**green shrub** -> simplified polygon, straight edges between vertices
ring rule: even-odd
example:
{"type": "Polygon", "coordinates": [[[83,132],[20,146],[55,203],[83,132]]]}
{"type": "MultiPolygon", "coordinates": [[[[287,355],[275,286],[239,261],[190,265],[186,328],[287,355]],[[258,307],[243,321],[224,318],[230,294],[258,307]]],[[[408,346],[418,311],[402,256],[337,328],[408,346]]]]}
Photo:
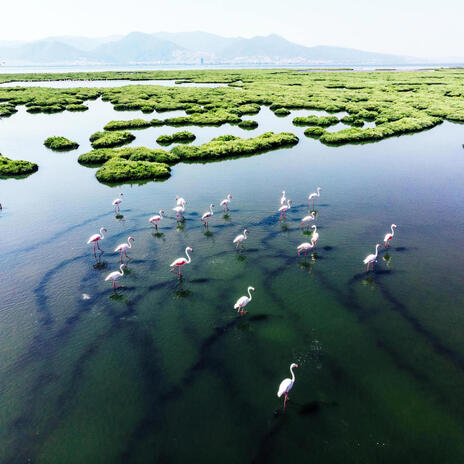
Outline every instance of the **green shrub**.
{"type": "Polygon", "coordinates": [[[134,119],[125,121],[117,120],[111,121],[104,126],[104,130],[109,131],[119,130],[126,129],[140,129],[149,127],[152,125],[150,121],[148,121],[141,119],[134,119]]]}
{"type": "Polygon", "coordinates": [[[282,116],[280,117],[286,116],[292,113],[287,109],[285,108],[277,108],[276,110],[275,108],[274,114],[277,116],[282,116]]]}
{"type": "Polygon", "coordinates": [[[310,115],[306,117],[297,117],[293,119],[293,124],[301,126],[315,126],[326,127],[337,124],[340,120],[334,116],[323,116],[319,117],[314,115],[310,115]]]}
{"type": "Polygon", "coordinates": [[[0,154],[0,176],[3,177],[21,176],[22,175],[30,174],[38,170],[37,164],[30,162],[22,160],[13,160],[6,157],[0,154]]]}
{"type": "Polygon", "coordinates": [[[112,131],[110,132],[104,131],[94,133],[89,137],[93,148],[108,148],[118,146],[129,143],[135,139],[135,136],[129,132],[123,131],[112,131]]]}
{"type": "Polygon", "coordinates": [[[192,133],[188,131],[180,131],[182,132],[177,132],[170,135],[162,135],[157,138],[157,143],[164,145],[168,145],[177,142],[190,142],[196,139],[196,136],[192,133]]]}
{"type": "Polygon", "coordinates": [[[58,136],[48,137],[44,142],[44,145],[48,148],[58,151],[71,150],[78,148],[79,144],[68,139],[64,137],[58,136]]]}
{"type": "Polygon", "coordinates": [[[316,126],[313,126],[306,128],[304,132],[304,135],[308,137],[318,138],[324,134],[326,132],[324,128],[316,126]]]}
{"type": "Polygon", "coordinates": [[[239,123],[238,124],[239,127],[243,129],[254,129],[258,127],[258,123],[256,121],[252,120],[244,120],[239,123]]]}
{"type": "Polygon", "coordinates": [[[113,158],[108,161],[97,171],[96,176],[100,182],[110,183],[114,183],[131,180],[136,180],[155,179],[166,178],[170,176],[170,168],[167,164],[143,161],[132,161],[121,158],[113,158]]]}

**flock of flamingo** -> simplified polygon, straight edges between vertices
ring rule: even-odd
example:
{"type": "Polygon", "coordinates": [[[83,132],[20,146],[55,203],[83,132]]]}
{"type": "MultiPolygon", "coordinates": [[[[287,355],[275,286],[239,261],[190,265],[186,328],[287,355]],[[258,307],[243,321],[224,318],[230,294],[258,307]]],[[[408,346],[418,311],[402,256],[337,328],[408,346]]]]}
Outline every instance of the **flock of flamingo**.
{"type": "MultiPolygon", "coordinates": [[[[302,228],[309,231],[310,226],[313,229],[310,242],[304,242],[297,246],[298,257],[304,251],[306,257],[308,251],[316,247],[319,236],[316,225],[309,224],[316,219],[315,200],[320,197],[321,188],[317,187],[316,191],[308,196],[307,205],[309,211],[312,202],[312,209],[301,221],[302,228]]],[[[120,254],[120,270],[112,272],[106,276],[105,281],[111,281],[115,290],[121,287],[115,282],[124,275],[124,270],[127,266],[123,262],[123,255],[128,258],[127,251],[132,248],[133,237],[129,236],[127,242],[119,244],[114,251],[120,254]]],[[[295,382],[295,376],[293,369],[299,366],[293,362],[290,366],[291,378],[284,379],[279,386],[277,395],[279,399],[284,394],[284,410],[288,399],[288,395],[295,382]]],[[[192,262],[189,252],[194,252],[190,246],[185,248],[185,257],[176,258],[170,265],[170,271],[182,278],[182,266],[192,262]]],[[[241,316],[248,312],[244,309],[252,300],[252,292],[256,289],[250,285],[247,290],[248,295],[241,296],[236,302],[234,307],[241,316]]],[[[286,192],[282,191],[278,212],[280,213],[279,221],[285,220],[287,212],[291,209],[292,200],[286,198],[286,192]]],[[[184,213],[187,202],[184,198],[176,195],[176,206],[172,209],[176,214],[177,222],[185,220],[184,213]]],[[[87,244],[93,244],[93,251],[96,256],[96,249],[103,253],[99,243],[103,238],[107,229],[102,227],[99,232],[89,237],[87,244]]],[[[378,256],[378,250],[382,245],[378,243],[375,248],[375,254],[368,255],[362,262],[367,265],[366,273],[373,266],[378,256]]],[[[163,219],[164,211],[160,209],[159,213],[150,217],[148,222],[154,226],[156,230],[163,219]]],[[[210,204],[209,210],[202,215],[200,219],[207,229],[208,222],[214,214],[214,204],[210,204]]],[[[236,236],[233,240],[237,250],[247,238],[248,230],[244,229],[243,233],[236,236]]],[[[396,224],[392,224],[390,233],[385,234],[384,244],[387,249],[395,233],[396,224]]],[[[123,192],[114,200],[112,204],[116,213],[120,213],[120,205],[123,200],[123,192]]],[[[220,202],[224,212],[228,211],[232,197],[229,193],[226,198],[220,202]]]]}

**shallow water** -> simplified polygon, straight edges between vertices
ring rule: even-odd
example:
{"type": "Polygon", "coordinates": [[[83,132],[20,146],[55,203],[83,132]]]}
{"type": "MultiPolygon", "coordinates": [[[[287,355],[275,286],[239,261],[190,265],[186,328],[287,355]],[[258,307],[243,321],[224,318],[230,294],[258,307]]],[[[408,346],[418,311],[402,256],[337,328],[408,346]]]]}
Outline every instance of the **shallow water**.
{"type": "MultiPolygon", "coordinates": [[[[70,463],[95,462],[239,462],[464,462],[464,362],[463,239],[462,125],[445,123],[429,131],[371,144],[328,147],[303,136],[304,128],[291,125],[293,117],[317,112],[297,111],[281,119],[265,108],[250,118],[259,121],[259,128],[247,132],[235,126],[192,128],[198,145],[226,132],[247,137],[270,131],[290,130],[301,138],[297,146],[241,159],[174,166],[170,180],[110,188],[95,181],[95,170],[78,165],[77,157],[91,148],[87,137],[113,119],[148,118],[140,112],[115,112],[110,104],[97,99],[85,113],[29,114],[24,110],[0,122],[0,152],[10,157],[39,162],[39,172],[25,179],[0,180],[2,248],[0,334],[0,462],[70,463]],[[299,221],[306,213],[306,197],[319,186],[323,189],[316,207],[320,239],[313,257],[296,257],[296,246],[310,237],[302,233],[299,221]],[[135,238],[126,276],[119,281],[124,287],[115,294],[104,277],[119,266],[119,256],[111,251],[130,235],[135,238]],[[395,222],[399,226],[389,251],[380,253],[375,272],[366,275],[362,261],[395,222]],[[285,414],[276,393],[292,361],[300,364],[285,414]],[[66,153],[49,151],[41,144],[49,135],[63,135],[80,143],[80,149],[66,153]],[[230,192],[233,196],[228,218],[216,209],[207,233],[198,219],[212,201],[217,205],[230,192]],[[181,281],[168,271],[170,263],[188,246],[195,248],[181,281]],[[102,226],[108,227],[101,258],[95,259],[85,241],[102,226]],[[250,284],[256,288],[247,316],[239,317],[232,307],[250,284]],[[172,210],[176,193],[188,199],[185,224],[178,228],[172,210]],[[285,224],[279,224],[277,211],[282,188],[294,202],[285,224]],[[157,235],[147,219],[161,208],[169,213],[157,235]],[[236,252],[231,240],[246,227],[251,231],[243,251],[236,252]],[[110,202],[123,191],[122,219],[114,216],[110,202]]],[[[156,147],[156,137],[179,129],[155,127],[138,131],[133,145],[156,147]]],[[[159,117],[185,114],[175,111],[159,117]]]]}

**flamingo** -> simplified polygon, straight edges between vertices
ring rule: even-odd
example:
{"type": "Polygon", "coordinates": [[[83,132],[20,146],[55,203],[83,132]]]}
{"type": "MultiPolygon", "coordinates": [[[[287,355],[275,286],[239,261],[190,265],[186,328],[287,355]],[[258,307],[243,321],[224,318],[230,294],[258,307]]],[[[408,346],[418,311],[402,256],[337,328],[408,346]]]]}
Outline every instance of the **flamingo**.
{"type": "Polygon", "coordinates": [[[384,238],[385,247],[388,248],[390,243],[390,241],[394,236],[394,228],[397,228],[397,226],[396,224],[392,224],[391,227],[391,233],[387,233],[384,238]]]}
{"type": "Polygon", "coordinates": [[[203,221],[205,226],[208,226],[208,219],[213,216],[213,208],[216,206],[212,204],[210,204],[210,210],[209,212],[205,212],[201,218],[201,221],[203,221]]]}
{"type": "Polygon", "coordinates": [[[224,208],[224,212],[228,211],[229,210],[228,206],[232,198],[232,195],[230,194],[228,194],[226,198],[220,202],[220,205],[224,208]]]}
{"type": "Polygon", "coordinates": [[[182,257],[175,260],[170,266],[171,267],[170,272],[174,272],[175,267],[177,266],[178,270],[178,274],[180,278],[181,276],[181,268],[183,265],[191,263],[191,258],[188,252],[193,252],[193,250],[190,246],[185,249],[185,253],[187,257],[187,258],[182,257]]]}
{"type": "Polygon", "coordinates": [[[377,244],[375,254],[371,254],[366,257],[363,261],[364,264],[367,264],[367,268],[366,272],[370,271],[369,270],[369,267],[372,263],[372,270],[373,268],[373,264],[376,260],[378,255],[378,248],[382,246],[381,244],[377,244]]]}
{"type": "Polygon", "coordinates": [[[123,254],[123,252],[128,259],[127,250],[131,248],[132,248],[132,246],[131,241],[135,241],[135,239],[129,235],[127,243],[123,243],[117,246],[115,250],[113,251],[118,252],[120,252],[120,259],[122,263],[123,254]]]}
{"type": "Polygon", "coordinates": [[[282,192],[282,196],[280,201],[281,207],[283,204],[284,206],[287,200],[286,197],[286,192],[284,189],[282,192]]]}
{"type": "Polygon", "coordinates": [[[323,190],[319,187],[317,187],[317,193],[315,192],[311,193],[308,198],[307,204],[309,209],[309,204],[312,199],[313,205],[313,210],[314,208],[314,204],[315,198],[319,198],[320,196],[320,191],[323,190]]]}
{"type": "Polygon", "coordinates": [[[114,207],[114,209],[115,213],[120,211],[120,203],[122,203],[123,192],[122,194],[121,192],[119,198],[116,198],[112,203],[112,204],[114,207]]]}
{"type": "Polygon", "coordinates": [[[120,267],[120,272],[116,271],[110,273],[105,279],[105,281],[113,280],[113,287],[114,289],[119,288],[122,286],[116,285],[116,280],[123,276],[125,274],[124,273],[123,269],[127,267],[126,264],[121,264],[120,267]]]}
{"type": "Polygon", "coordinates": [[[286,213],[291,207],[292,200],[287,200],[287,204],[280,207],[278,211],[281,213],[279,219],[280,221],[282,218],[282,217],[286,219],[286,213]]]}
{"type": "Polygon", "coordinates": [[[319,237],[319,232],[318,234],[316,225],[313,225],[310,227],[314,229],[312,233],[311,240],[313,242],[315,247],[317,246],[317,241],[319,237]]]}
{"type": "Polygon", "coordinates": [[[183,214],[185,210],[184,206],[177,206],[173,208],[173,212],[174,210],[176,213],[177,222],[179,222],[179,215],[183,220],[183,214]]]}
{"type": "Polygon", "coordinates": [[[252,299],[252,296],[250,292],[255,290],[255,288],[250,286],[247,290],[248,292],[248,298],[247,296],[243,296],[238,299],[234,306],[234,309],[237,309],[237,313],[244,314],[248,312],[243,309],[252,299]]]}
{"type": "Polygon", "coordinates": [[[152,216],[149,220],[149,223],[153,224],[155,227],[157,231],[158,229],[158,224],[163,218],[163,216],[161,215],[165,214],[163,210],[160,210],[158,215],[156,215],[152,216]]]}
{"type": "Polygon", "coordinates": [[[286,403],[288,398],[288,394],[293,387],[295,380],[295,376],[293,370],[293,368],[299,368],[298,364],[294,363],[293,362],[290,366],[290,371],[292,375],[292,378],[287,378],[282,381],[279,387],[277,395],[280,398],[283,394],[285,395],[284,402],[284,410],[286,407],[286,403]]]}
{"type": "Polygon", "coordinates": [[[243,241],[247,239],[247,234],[250,232],[246,229],[245,228],[243,234],[240,234],[235,237],[233,241],[233,243],[236,243],[236,248],[238,249],[241,243],[242,245],[243,243],[243,241]]]}
{"type": "Polygon", "coordinates": [[[315,220],[315,213],[314,210],[311,214],[304,217],[303,218],[301,221],[302,225],[302,227],[308,228],[309,230],[309,225],[310,221],[315,220]]]}
{"type": "Polygon", "coordinates": [[[314,242],[312,239],[311,243],[305,242],[301,244],[297,247],[298,252],[298,256],[300,256],[300,254],[304,249],[305,253],[305,256],[307,256],[307,251],[311,249],[315,246],[314,242]]]}
{"type": "Polygon", "coordinates": [[[107,232],[107,228],[101,227],[99,233],[93,235],[89,237],[87,244],[89,244],[93,242],[94,248],[94,256],[96,253],[96,246],[97,246],[99,250],[103,252],[99,245],[99,241],[104,239],[104,237],[103,232],[107,232]]]}
{"type": "Polygon", "coordinates": [[[185,199],[184,198],[177,195],[176,196],[176,204],[177,206],[181,206],[185,208],[186,203],[187,203],[185,199]]]}

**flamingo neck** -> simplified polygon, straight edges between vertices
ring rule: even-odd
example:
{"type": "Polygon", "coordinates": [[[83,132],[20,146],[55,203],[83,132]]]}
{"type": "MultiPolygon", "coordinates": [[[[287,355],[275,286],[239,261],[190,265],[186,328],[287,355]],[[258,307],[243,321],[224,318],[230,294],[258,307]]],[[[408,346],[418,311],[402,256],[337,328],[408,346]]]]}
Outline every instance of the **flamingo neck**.
{"type": "Polygon", "coordinates": [[[101,239],[104,239],[104,233],[103,235],[104,230],[103,226],[100,230],[100,233],[101,239]]]}
{"type": "Polygon", "coordinates": [[[318,232],[317,231],[317,226],[315,225],[314,224],[312,228],[314,229],[314,233],[318,232]]]}
{"type": "Polygon", "coordinates": [[[191,257],[190,257],[188,248],[186,248],[185,253],[188,259],[187,258],[187,263],[190,263],[191,261],[191,257]]]}
{"type": "Polygon", "coordinates": [[[213,209],[211,205],[210,204],[210,209],[211,217],[214,213],[213,212],[213,209]]]}
{"type": "Polygon", "coordinates": [[[124,267],[123,263],[120,267],[120,275],[123,276],[124,274],[124,267]]]}
{"type": "Polygon", "coordinates": [[[248,293],[250,301],[252,300],[251,289],[251,287],[248,288],[248,293]]]}
{"type": "Polygon", "coordinates": [[[292,373],[292,382],[296,381],[295,380],[295,375],[293,371],[293,368],[295,367],[291,366],[290,369],[291,375],[292,373]]]}
{"type": "Polygon", "coordinates": [[[392,224],[391,228],[392,238],[394,235],[394,227],[392,224]]]}
{"type": "Polygon", "coordinates": [[[244,238],[247,239],[247,230],[244,230],[244,238]]]}
{"type": "Polygon", "coordinates": [[[163,218],[162,213],[163,213],[161,209],[159,212],[160,219],[162,219],[163,218]]]}
{"type": "Polygon", "coordinates": [[[375,257],[379,256],[378,255],[379,244],[376,245],[376,250],[375,257]]]}

